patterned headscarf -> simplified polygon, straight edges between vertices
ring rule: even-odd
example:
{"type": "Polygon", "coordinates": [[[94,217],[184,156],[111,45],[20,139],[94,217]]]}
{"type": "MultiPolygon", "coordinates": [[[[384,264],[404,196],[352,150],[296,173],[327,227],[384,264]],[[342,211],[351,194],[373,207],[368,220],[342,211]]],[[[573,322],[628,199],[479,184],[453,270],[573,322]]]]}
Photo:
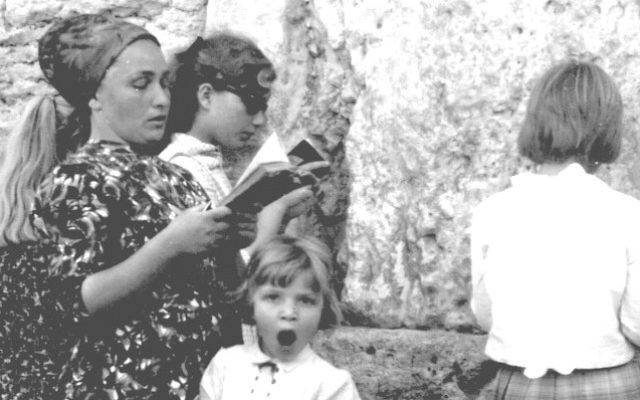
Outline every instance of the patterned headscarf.
{"type": "Polygon", "coordinates": [[[188,50],[183,53],[182,57],[187,57],[193,53],[194,62],[204,65],[208,79],[216,90],[225,90],[237,94],[242,100],[250,115],[266,109],[268,97],[271,87],[276,75],[271,62],[251,40],[228,33],[217,33],[206,39],[198,37],[188,50]]]}
{"type": "Polygon", "coordinates": [[[133,42],[143,39],[150,39],[159,45],[158,40],[144,28],[116,18],[107,14],[80,14],[55,22],[39,41],[39,63],[46,78],[70,104],[76,108],[86,106],[95,93],[107,70],[123,50],[133,42]]]}

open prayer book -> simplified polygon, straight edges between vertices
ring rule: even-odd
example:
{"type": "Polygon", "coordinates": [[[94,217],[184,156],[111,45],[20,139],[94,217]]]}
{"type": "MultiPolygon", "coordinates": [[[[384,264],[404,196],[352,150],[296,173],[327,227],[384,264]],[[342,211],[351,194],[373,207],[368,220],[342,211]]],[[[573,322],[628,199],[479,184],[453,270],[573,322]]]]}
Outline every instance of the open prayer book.
{"type": "Polygon", "coordinates": [[[258,151],[232,190],[220,203],[236,212],[253,213],[259,212],[263,207],[289,192],[306,185],[311,185],[321,178],[329,173],[329,165],[322,156],[307,139],[301,140],[290,152],[286,153],[276,134],[272,133],[258,151]],[[310,170],[311,163],[317,163],[317,167],[310,170]],[[307,167],[300,168],[308,163],[307,167]]]}

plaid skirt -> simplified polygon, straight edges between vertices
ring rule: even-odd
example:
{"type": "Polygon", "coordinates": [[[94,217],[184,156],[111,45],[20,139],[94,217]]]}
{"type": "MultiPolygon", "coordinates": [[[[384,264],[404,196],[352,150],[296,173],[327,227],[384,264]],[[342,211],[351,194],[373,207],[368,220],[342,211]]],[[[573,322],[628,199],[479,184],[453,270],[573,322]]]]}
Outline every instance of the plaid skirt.
{"type": "Polygon", "coordinates": [[[501,364],[493,382],[489,384],[485,399],[504,400],[623,400],[640,399],[640,364],[634,360],[626,364],[615,367],[599,369],[582,369],[574,370],[570,375],[563,375],[551,370],[541,378],[531,379],[524,376],[522,368],[501,364]]]}

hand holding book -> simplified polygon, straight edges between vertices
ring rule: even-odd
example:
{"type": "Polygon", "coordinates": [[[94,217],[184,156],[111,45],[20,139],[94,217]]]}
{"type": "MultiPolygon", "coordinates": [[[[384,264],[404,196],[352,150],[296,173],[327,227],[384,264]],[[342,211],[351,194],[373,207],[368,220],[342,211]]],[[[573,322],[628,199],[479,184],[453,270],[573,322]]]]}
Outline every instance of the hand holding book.
{"type": "Polygon", "coordinates": [[[257,213],[267,205],[298,188],[315,184],[319,179],[329,173],[329,165],[320,154],[307,140],[303,140],[287,154],[288,161],[281,160],[259,163],[247,174],[241,180],[231,192],[222,200],[220,204],[228,207],[235,212],[252,213],[257,213]]]}
{"type": "Polygon", "coordinates": [[[267,243],[278,234],[284,221],[288,218],[296,217],[308,209],[310,202],[314,201],[313,194],[309,187],[301,187],[283,195],[275,201],[267,205],[259,214],[257,219],[255,240],[244,250],[250,255],[267,243]]]}

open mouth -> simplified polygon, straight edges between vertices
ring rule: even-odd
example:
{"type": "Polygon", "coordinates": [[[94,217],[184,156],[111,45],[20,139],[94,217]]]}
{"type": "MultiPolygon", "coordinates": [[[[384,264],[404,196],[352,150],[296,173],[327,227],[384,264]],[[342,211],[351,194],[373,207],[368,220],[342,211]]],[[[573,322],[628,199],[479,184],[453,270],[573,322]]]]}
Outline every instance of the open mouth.
{"type": "Polygon", "coordinates": [[[285,346],[289,346],[293,344],[296,340],[297,339],[296,334],[293,330],[283,330],[277,333],[277,339],[280,345],[285,346]]]}

